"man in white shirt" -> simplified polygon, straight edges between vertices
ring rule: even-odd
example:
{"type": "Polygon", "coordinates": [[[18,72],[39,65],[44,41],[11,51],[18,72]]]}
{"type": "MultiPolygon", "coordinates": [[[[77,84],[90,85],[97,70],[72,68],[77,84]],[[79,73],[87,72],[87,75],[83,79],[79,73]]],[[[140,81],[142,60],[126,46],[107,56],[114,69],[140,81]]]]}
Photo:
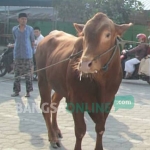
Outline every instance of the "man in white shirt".
{"type": "MultiPolygon", "coordinates": [[[[34,27],[34,30],[35,42],[34,54],[35,54],[37,46],[39,43],[44,37],[41,33],[41,31],[39,27],[34,27]]],[[[35,56],[33,55],[34,69],[35,71],[36,69],[36,67],[35,56]]],[[[32,78],[35,80],[37,80],[37,72],[36,75],[32,78]]]]}
{"type": "Polygon", "coordinates": [[[41,33],[41,31],[39,27],[34,27],[34,31],[35,39],[35,50],[36,52],[36,48],[39,43],[44,37],[41,33]]]}

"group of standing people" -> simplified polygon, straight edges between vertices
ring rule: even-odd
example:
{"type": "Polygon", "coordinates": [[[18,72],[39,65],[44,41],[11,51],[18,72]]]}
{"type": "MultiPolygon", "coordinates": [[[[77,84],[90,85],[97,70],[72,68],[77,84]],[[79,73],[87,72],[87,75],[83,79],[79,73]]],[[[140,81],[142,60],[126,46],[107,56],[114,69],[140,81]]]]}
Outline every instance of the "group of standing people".
{"type": "Polygon", "coordinates": [[[20,13],[18,16],[18,25],[13,27],[12,32],[15,43],[12,45],[14,48],[13,54],[14,62],[14,74],[15,78],[13,86],[13,91],[14,93],[10,96],[14,97],[19,96],[19,92],[21,91],[20,81],[21,83],[21,75],[25,75],[26,87],[26,92],[25,97],[30,97],[30,92],[33,91],[32,76],[33,65],[35,65],[35,61],[34,56],[38,43],[44,38],[42,35],[39,27],[35,27],[34,30],[31,26],[27,25],[27,14],[25,13],[20,13]]]}

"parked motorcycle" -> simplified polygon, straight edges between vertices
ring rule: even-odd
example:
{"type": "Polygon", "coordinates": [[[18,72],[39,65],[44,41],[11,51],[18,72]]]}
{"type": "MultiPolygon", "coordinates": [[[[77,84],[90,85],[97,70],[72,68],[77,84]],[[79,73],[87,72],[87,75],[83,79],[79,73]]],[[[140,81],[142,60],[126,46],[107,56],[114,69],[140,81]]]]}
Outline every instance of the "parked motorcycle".
{"type": "MultiPolygon", "coordinates": [[[[7,74],[5,73],[10,73],[13,69],[13,50],[14,48],[10,46],[11,44],[7,46],[7,48],[3,50],[2,54],[0,56],[0,77],[4,77],[3,76],[7,74]]],[[[37,74],[36,71],[33,75],[33,80],[37,81],[37,74]]],[[[36,69],[36,67],[34,63],[34,72],[36,69]]]]}
{"type": "Polygon", "coordinates": [[[13,69],[13,47],[7,47],[7,48],[3,50],[2,54],[0,56],[0,77],[3,77],[6,73],[10,73],[13,69]]]}
{"type": "MultiPolygon", "coordinates": [[[[150,83],[150,76],[148,76],[144,74],[139,75],[138,72],[140,63],[135,65],[135,70],[130,78],[127,79],[130,80],[139,80],[140,79],[147,82],[149,85],[150,83]]],[[[121,52],[120,60],[121,58],[121,62],[123,73],[123,79],[125,79],[125,76],[126,72],[124,70],[125,66],[125,62],[130,59],[130,56],[126,53],[127,54],[122,54],[121,52]]]]}

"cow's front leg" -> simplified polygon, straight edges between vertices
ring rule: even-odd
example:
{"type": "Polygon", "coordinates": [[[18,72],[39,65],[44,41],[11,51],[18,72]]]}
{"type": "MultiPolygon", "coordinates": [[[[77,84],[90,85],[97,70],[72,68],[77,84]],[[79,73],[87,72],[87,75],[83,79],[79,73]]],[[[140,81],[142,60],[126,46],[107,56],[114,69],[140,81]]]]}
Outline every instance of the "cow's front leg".
{"type": "Polygon", "coordinates": [[[82,140],[86,132],[86,126],[84,118],[84,113],[80,112],[76,113],[78,112],[73,112],[73,116],[75,127],[75,131],[76,141],[74,150],[81,150],[81,146],[82,140]]]}
{"type": "Polygon", "coordinates": [[[95,150],[103,150],[103,146],[102,139],[105,129],[105,126],[106,120],[112,107],[114,99],[114,95],[110,94],[111,95],[104,96],[106,101],[107,102],[102,101],[104,102],[99,104],[97,103],[96,102],[96,106],[94,110],[93,109],[93,113],[89,113],[90,116],[95,123],[96,124],[95,129],[97,134],[96,143],[95,150]],[[101,109],[97,109],[99,108],[101,107],[101,109]]]}
{"type": "Polygon", "coordinates": [[[104,114],[100,112],[92,112],[94,113],[89,113],[90,116],[95,123],[96,124],[95,129],[97,135],[96,142],[95,150],[103,150],[102,137],[105,130],[105,125],[104,114]]]}

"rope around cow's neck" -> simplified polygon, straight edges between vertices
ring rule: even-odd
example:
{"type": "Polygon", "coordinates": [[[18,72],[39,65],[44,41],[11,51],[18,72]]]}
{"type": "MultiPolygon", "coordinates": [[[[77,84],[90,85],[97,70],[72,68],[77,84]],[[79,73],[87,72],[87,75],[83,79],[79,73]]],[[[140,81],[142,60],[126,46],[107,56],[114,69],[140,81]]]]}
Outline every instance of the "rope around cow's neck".
{"type": "MultiPolygon", "coordinates": [[[[20,76],[15,77],[13,78],[0,81],[0,83],[3,82],[4,82],[8,81],[13,80],[19,77],[25,77],[26,75],[30,75],[34,73],[37,73],[38,72],[46,69],[54,66],[58,64],[62,63],[71,59],[83,52],[83,50],[82,50],[78,52],[69,56],[69,57],[56,63],[43,68],[33,71],[32,73],[30,72],[26,74],[24,74],[20,76]]],[[[118,39],[117,37],[118,41],[118,45],[122,45],[120,46],[125,47],[123,45],[127,43],[137,43],[135,44],[139,43],[137,44],[141,43],[139,42],[132,41],[124,40],[119,37],[118,39]]],[[[107,51],[107,52],[112,50],[116,45],[115,46],[108,50],[107,51]]],[[[149,44],[147,43],[146,43],[144,44],[149,44]]]]}

